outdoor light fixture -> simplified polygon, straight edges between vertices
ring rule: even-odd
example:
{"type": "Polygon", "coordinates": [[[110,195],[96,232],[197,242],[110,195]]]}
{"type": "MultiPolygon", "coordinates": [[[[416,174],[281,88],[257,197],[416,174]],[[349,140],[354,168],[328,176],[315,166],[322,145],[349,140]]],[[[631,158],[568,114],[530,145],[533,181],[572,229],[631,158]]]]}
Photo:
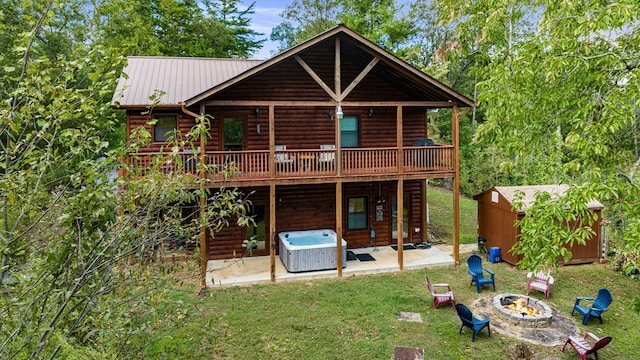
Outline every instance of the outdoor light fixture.
{"type": "Polygon", "coordinates": [[[344,115],[343,111],[341,106],[339,105],[337,109],[336,115],[338,119],[342,119],[344,115]]]}
{"type": "Polygon", "coordinates": [[[257,106],[255,109],[255,113],[256,119],[259,119],[260,115],[260,110],[257,106]]]}
{"type": "Polygon", "coordinates": [[[334,119],[334,111],[335,110],[331,109],[329,111],[329,119],[333,121],[334,119]]]}
{"type": "Polygon", "coordinates": [[[373,108],[369,108],[368,112],[368,116],[371,117],[373,116],[373,112],[374,112],[373,108]]]}

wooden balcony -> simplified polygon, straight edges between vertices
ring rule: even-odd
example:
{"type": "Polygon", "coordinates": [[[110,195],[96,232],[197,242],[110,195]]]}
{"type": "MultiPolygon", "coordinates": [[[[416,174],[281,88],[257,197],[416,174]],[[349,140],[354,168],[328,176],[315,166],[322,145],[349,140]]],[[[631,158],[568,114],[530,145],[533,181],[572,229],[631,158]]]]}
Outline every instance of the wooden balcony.
{"type": "MultiPolygon", "coordinates": [[[[338,150],[331,149],[275,150],[272,160],[269,150],[245,151],[227,151],[207,152],[204,157],[207,168],[206,177],[216,183],[230,181],[239,185],[257,184],[276,180],[280,181],[306,179],[313,179],[317,181],[331,181],[330,178],[369,177],[392,177],[400,175],[417,176],[452,174],[454,170],[453,156],[455,148],[449,144],[440,146],[418,147],[392,148],[344,148],[340,151],[338,163],[338,150]],[[232,179],[224,179],[232,173],[232,179]]],[[[187,174],[196,175],[201,155],[185,152],[178,155],[179,159],[171,161],[165,160],[159,170],[170,174],[187,174]]],[[[135,168],[147,168],[156,162],[158,154],[148,153],[136,153],[129,157],[129,164],[135,168]]]]}

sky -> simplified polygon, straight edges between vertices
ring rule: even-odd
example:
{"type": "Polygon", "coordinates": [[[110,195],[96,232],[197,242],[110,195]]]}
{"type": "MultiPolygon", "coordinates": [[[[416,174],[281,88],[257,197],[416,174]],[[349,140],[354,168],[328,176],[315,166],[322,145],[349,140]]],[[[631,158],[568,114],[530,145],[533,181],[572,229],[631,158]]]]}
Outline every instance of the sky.
{"type": "Polygon", "coordinates": [[[263,48],[253,55],[253,58],[266,60],[272,57],[271,51],[276,50],[278,46],[278,44],[269,40],[272,28],[283,22],[279,15],[287,5],[291,3],[291,0],[244,0],[239,3],[238,8],[249,6],[253,2],[255,2],[254,9],[255,13],[251,16],[252,20],[252,29],[265,35],[258,37],[261,39],[266,39],[263,48]]]}

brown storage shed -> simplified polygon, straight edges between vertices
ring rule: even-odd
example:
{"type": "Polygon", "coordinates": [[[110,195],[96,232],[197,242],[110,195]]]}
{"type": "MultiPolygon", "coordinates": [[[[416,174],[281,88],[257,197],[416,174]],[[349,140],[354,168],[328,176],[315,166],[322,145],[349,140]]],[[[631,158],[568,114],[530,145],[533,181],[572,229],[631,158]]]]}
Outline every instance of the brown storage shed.
{"type": "MultiPolygon", "coordinates": [[[[493,247],[500,247],[501,259],[515,266],[521,257],[508,252],[516,242],[520,230],[514,225],[514,221],[520,219],[525,216],[527,205],[532,203],[537,192],[544,191],[562,196],[568,188],[568,185],[539,185],[535,186],[496,186],[473,197],[477,200],[478,216],[478,236],[486,239],[487,250],[493,247]],[[512,203],[518,190],[526,194],[523,200],[525,209],[512,210],[512,203]]],[[[590,263],[598,261],[601,256],[601,219],[601,211],[604,205],[593,199],[589,204],[589,208],[596,213],[597,219],[593,225],[594,235],[585,245],[574,245],[572,249],[572,257],[568,264],[590,263]]]]}

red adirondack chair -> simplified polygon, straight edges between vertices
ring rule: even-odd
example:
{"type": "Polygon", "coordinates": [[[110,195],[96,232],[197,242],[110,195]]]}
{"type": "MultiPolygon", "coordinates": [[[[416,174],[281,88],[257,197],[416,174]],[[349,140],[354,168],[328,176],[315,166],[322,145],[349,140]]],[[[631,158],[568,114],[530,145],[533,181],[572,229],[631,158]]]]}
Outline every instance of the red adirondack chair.
{"type": "Polygon", "coordinates": [[[596,360],[598,359],[597,350],[601,349],[612,341],[612,337],[608,336],[601,338],[599,338],[588,331],[583,338],[570,336],[567,340],[563,346],[562,351],[563,353],[567,344],[571,345],[575,352],[579,355],[582,360],[586,360],[588,354],[594,354],[596,360]],[[595,343],[592,344],[590,343],[589,339],[595,343]]]}
{"type": "Polygon", "coordinates": [[[436,308],[442,304],[451,303],[455,307],[456,303],[455,300],[454,295],[449,284],[444,283],[440,283],[432,284],[427,276],[425,276],[425,282],[431,294],[434,298],[434,308],[436,308]],[[435,288],[446,288],[446,291],[442,291],[438,292],[435,288]]]}

